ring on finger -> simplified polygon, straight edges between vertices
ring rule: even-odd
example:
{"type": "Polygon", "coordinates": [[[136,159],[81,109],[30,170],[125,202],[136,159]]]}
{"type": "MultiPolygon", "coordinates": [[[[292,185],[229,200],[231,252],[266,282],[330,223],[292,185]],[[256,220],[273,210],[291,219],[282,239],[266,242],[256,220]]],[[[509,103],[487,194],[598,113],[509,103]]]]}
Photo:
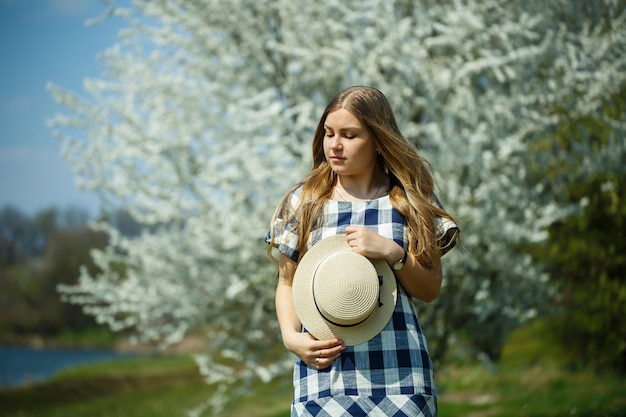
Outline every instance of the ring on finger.
{"type": "Polygon", "coordinates": [[[320,357],[316,357],[315,362],[316,365],[319,365],[320,357]]]}

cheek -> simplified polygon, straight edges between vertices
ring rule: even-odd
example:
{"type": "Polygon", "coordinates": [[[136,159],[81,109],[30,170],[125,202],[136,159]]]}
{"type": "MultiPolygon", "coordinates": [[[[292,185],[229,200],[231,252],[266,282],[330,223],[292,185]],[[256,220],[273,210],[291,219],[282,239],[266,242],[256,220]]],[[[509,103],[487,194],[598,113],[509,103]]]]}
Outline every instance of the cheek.
{"type": "Polygon", "coordinates": [[[323,151],[325,156],[328,157],[329,155],[330,145],[329,147],[328,141],[324,140],[323,143],[323,151]]]}
{"type": "Polygon", "coordinates": [[[363,146],[357,150],[358,154],[360,155],[360,159],[364,162],[371,163],[377,159],[377,152],[370,146],[363,146]]]}

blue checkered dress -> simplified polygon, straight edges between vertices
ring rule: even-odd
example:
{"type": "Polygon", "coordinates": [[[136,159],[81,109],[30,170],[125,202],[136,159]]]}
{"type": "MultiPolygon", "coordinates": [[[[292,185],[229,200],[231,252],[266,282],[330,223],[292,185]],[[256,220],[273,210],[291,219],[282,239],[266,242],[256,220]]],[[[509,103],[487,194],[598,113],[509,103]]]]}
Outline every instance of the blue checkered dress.
{"type": "MultiPolygon", "coordinates": [[[[308,366],[298,358],[294,367],[294,395],[291,416],[335,417],[348,416],[392,416],[431,417],[437,415],[437,403],[432,364],[427,348],[426,341],[411,299],[402,287],[398,285],[398,299],[392,318],[381,333],[366,343],[347,347],[331,367],[320,371],[308,366]]],[[[392,239],[403,247],[408,247],[403,217],[392,207],[388,195],[375,200],[358,202],[343,202],[330,200],[325,204],[323,225],[311,233],[308,243],[309,247],[321,239],[345,232],[345,227],[349,225],[365,226],[381,235],[392,239]]],[[[299,254],[296,249],[298,237],[288,224],[286,228],[275,228],[283,233],[276,235],[274,243],[282,253],[297,261],[299,254]]],[[[457,226],[438,218],[438,234],[444,234],[457,226]]],[[[291,208],[298,206],[301,188],[295,188],[290,197],[291,208]]]]}

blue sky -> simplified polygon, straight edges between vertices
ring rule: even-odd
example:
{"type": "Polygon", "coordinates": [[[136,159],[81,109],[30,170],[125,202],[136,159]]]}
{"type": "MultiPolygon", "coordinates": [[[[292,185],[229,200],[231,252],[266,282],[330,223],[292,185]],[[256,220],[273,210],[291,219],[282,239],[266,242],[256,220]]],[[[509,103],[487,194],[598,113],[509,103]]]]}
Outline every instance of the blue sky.
{"type": "Polygon", "coordinates": [[[42,209],[53,207],[63,209],[74,206],[83,208],[95,215],[98,209],[98,202],[95,195],[77,189],[68,165],[60,155],[60,145],[45,122],[63,109],[55,103],[45,88],[46,82],[52,82],[64,88],[84,95],[83,82],[85,78],[98,77],[102,71],[97,62],[97,54],[116,42],[118,30],[124,25],[120,20],[108,19],[99,25],[87,27],[84,21],[101,15],[107,9],[100,0],[0,0],[0,55],[2,63],[0,67],[0,208],[10,204],[25,213],[31,215],[42,209]]]}

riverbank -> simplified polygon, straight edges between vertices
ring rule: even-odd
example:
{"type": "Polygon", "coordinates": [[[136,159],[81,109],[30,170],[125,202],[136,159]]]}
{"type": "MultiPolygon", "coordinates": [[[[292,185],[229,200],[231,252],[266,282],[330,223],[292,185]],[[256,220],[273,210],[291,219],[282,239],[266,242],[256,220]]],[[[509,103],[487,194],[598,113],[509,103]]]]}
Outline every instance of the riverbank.
{"type": "Polygon", "coordinates": [[[112,349],[72,348],[36,348],[21,346],[0,346],[0,387],[14,387],[37,383],[47,380],[60,371],[77,366],[99,362],[124,359],[135,355],[116,352],[112,349]]]}
{"type": "Polygon", "coordinates": [[[201,353],[206,347],[207,339],[204,331],[198,331],[185,337],[182,341],[162,349],[158,344],[136,343],[132,342],[130,337],[126,335],[113,333],[105,329],[94,329],[77,333],[68,332],[53,336],[45,336],[37,334],[20,335],[10,334],[0,334],[0,346],[19,346],[38,349],[110,349],[120,353],[149,354],[156,353],[180,354],[201,353]]]}
{"type": "Polygon", "coordinates": [[[206,337],[200,332],[187,337],[179,343],[163,349],[157,345],[139,344],[132,343],[128,337],[118,336],[114,338],[100,332],[90,334],[83,334],[52,338],[46,338],[39,335],[33,335],[8,338],[0,338],[0,388],[15,387],[31,384],[44,382],[56,373],[80,365],[108,360],[117,360],[128,357],[164,355],[185,355],[204,352],[206,348],[206,337]]]}
{"type": "MultiPolygon", "coordinates": [[[[196,394],[203,383],[191,358],[167,357],[157,358],[136,358],[86,365],[63,371],[44,382],[0,390],[0,416],[49,417],[103,415],[109,416],[158,415],[150,412],[152,403],[159,404],[171,411],[172,405],[166,407],[161,399],[166,399],[173,404],[176,400],[170,395],[182,394],[182,388],[188,389],[193,386],[196,394]],[[132,408],[135,404],[140,404],[146,409],[140,414],[127,413],[124,409],[128,407],[132,408]]],[[[187,403],[181,399],[180,405],[183,406],[187,403]]],[[[191,398],[200,398],[200,394],[191,398]]],[[[175,413],[170,416],[180,415],[175,413]]]]}
{"type": "MultiPolygon", "coordinates": [[[[20,388],[0,389],[0,416],[7,417],[145,417],[186,417],[188,411],[202,405],[216,387],[204,383],[195,363],[189,355],[162,355],[160,356],[138,357],[78,367],[59,374],[48,381],[20,388]]],[[[263,384],[249,397],[239,399],[229,410],[228,416],[273,416],[281,410],[288,409],[290,398],[289,377],[268,384],[263,384]]],[[[200,415],[208,417],[208,412],[200,415]]]]}

